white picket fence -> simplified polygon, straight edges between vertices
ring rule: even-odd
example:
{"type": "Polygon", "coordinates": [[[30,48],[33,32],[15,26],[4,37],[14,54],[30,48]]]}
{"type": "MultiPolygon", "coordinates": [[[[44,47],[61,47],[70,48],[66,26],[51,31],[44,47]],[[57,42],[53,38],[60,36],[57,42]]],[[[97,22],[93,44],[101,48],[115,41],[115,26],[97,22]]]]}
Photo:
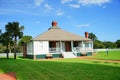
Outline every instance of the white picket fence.
{"type": "MultiPolygon", "coordinates": [[[[96,52],[102,51],[106,51],[107,49],[93,49],[93,52],[98,53],[96,52]]],[[[120,48],[115,48],[117,49],[108,49],[110,51],[120,51],[120,48]]]]}
{"type": "MultiPolygon", "coordinates": [[[[0,57],[6,57],[7,55],[7,53],[0,53],[0,57]]],[[[14,56],[14,53],[8,53],[9,57],[14,56]]],[[[20,53],[16,53],[18,57],[19,56],[22,56],[24,54],[20,53]]]]}

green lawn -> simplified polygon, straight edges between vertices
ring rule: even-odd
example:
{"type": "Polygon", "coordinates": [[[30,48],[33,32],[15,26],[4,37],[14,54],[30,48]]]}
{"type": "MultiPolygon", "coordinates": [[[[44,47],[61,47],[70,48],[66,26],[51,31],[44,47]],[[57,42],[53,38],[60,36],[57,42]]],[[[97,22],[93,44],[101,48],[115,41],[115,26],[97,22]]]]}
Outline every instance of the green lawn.
{"type": "Polygon", "coordinates": [[[107,55],[106,51],[104,51],[98,52],[96,56],[93,57],[97,59],[101,59],[114,60],[120,60],[120,50],[116,50],[118,51],[110,51],[109,50],[108,55],[107,55]]]}
{"type": "Polygon", "coordinates": [[[74,59],[67,59],[47,60],[43,60],[35,61],[27,59],[22,59],[20,58],[16,60],[12,59],[10,59],[0,58],[0,73],[13,72],[15,72],[17,77],[17,80],[120,80],[120,63],[114,62],[103,62],[92,60],[82,60],[78,58],[74,59]]]}

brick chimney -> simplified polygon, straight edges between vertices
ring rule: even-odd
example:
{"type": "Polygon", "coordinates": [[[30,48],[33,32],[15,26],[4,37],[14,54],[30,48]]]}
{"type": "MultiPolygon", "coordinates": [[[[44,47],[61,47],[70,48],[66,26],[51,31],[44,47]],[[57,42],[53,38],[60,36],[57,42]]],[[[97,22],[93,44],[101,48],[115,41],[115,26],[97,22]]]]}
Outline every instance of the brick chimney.
{"type": "Polygon", "coordinates": [[[52,27],[57,27],[57,22],[56,21],[52,21],[52,27]]]}
{"type": "Polygon", "coordinates": [[[88,38],[89,34],[88,32],[85,32],[85,38],[88,38]]]}

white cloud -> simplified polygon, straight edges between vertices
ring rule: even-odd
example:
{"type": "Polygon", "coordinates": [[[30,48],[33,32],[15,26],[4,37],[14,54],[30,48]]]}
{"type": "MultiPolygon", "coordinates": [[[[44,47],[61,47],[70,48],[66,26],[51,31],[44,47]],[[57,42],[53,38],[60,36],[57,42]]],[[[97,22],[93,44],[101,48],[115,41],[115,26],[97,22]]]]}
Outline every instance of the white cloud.
{"type": "Polygon", "coordinates": [[[56,15],[59,16],[64,15],[63,10],[62,12],[59,8],[57,11],[56,9],[56,15]]]}
{"type": "Polygon", "coordinates": [[[75,26],[79,28],[84,27],[89,27],[91,25],[89,24],[80,24],[78,25],[75,26]]]}
{"type": "Polygon", "coordinates": [[[13,14],[21,15],[22,14],[35,16],[40,16],[40,14],[35,12],[29,12],[26,10],[27,11],[16,9],[0,9],[1,14],[0,12],[0,14],[3,15],[15,15],[13,14]]]}
{"type": "Polygon", "coordinates": [[[78,0],[78,4],[79,3],[83,5],[90,5],[94,4],[98,5],[102,5],[102,4],[110,2],[110,0],[78,0]]]}
{"type": "Polygon", "coordinates": [[[102,8],[107,8],[107,6],[103,6],[102,8]]]}
{"type": "Polygon", "coordinates": [[[78,4],[69,4],[70,7],[75,8],[79,8],[81,6],[78,4]]]}
{"type": "Polygon", "coordinates": [[[72,1],[73,0],[61,0],[61,3],[64,4],[72,1]]]}
{"type": "Polygon", "coordinates": [[[9,14],[7,15],[12,14],[22,14],[20,13],[24,14],[28,14],[26,12],[21,10],[15,9],[0,9],[0,13],[1,12],[0,14],[6,14],[6,15],[9,14]]]}
{"type": "Polygon", "coordinates": [[[35,6],[39,7],[44,1],[45,0],[35,0],[35,6]]]}
{"type": "Polygon", "coordinates": [[[39,21],[34,22],[37,24],[38,24],[41,22],[39,21]]]}
{"type": "Polygon", "coordinates": [[[46,2],[45,7],[47,10],[52,10],[52,7],[48,4],[46,2]]]}
{"type": "Polygon", "coordinates": [[[72,16],[68,15],[67,17],[68,19],[72,19],[72,16]]]}
{"type": "Polygon", "coordinates": [[[102,8],[106,8],[107,7],[103,6],[103,4],[111,2],[111,0],[61,0],[61,4],[63,4],[67,3],[67,5],[73,8],[80,8],[78,7],[82,6],[95,5],[102,6],[102,8]]]}

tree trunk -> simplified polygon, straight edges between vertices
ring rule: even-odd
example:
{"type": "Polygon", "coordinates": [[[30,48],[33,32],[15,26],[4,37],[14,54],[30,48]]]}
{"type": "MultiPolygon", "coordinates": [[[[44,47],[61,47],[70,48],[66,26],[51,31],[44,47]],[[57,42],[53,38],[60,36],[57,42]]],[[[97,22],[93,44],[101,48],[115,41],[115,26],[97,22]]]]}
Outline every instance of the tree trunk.
{"type": "Polygon", "coordinates": [[[17,37],[15,37],[14,46],[14,59],[16,59],[16,54],[17,42],[17,37]]]}
{"type": "Polygon", "coordinates": [[[27,57],[27,44],[25,42],[25,57],[27,57]]]}
{"type": "Polygon", "coordinates": [[[7,47],[7,59],[9,59],[8,48],[8,44],[7,47]]]}
{"type": "Polygon", "coordinates": [[[11,53],[11,46],[9,42],[9,48],[8,46],[9,50],[9,53],[11,53]]]}
{"type": "Polygon", "coordinates": [[[25,42],[23,45],[23,57],[26,58],[27,54],[27,46],[25,42]]]}
{"type": "Polygon", "coordinates": [[[25,43],[23,43],[23,56],[25,59],[25,43]]]}

